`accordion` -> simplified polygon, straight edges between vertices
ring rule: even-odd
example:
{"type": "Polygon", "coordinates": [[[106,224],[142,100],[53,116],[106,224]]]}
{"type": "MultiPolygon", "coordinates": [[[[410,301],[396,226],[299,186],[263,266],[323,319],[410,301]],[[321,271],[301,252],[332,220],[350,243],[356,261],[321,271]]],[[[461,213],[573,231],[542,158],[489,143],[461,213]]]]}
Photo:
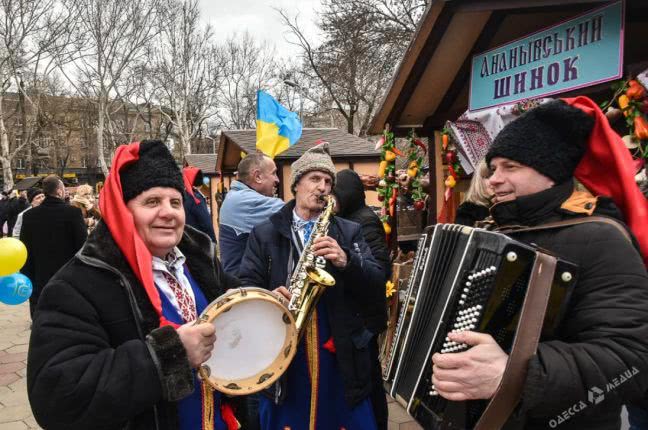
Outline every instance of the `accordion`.
{"type": "Polygon", "coordinates": [[[491,419],[486,427],[482,421],[487,413],[500,413],[497,422],[504,423],[516,404],[523,384],[528,360],[535,351],[539,338],[550,339],[558,327],[576,278],[577,267],[533,246],[513,240],[504,234],[452,224],[439,224],[425,229],[420,238],[412,272],[406,290],[400,292],[403,300],[391,345],[385,345],[386,354],[383,360],[383,377],[388,392],[425,429],[447,429],[496,428],[491,419]],[[452,342],[447,336],[449,331],[471,330],[490,334],[510,357],[501,385],[493,399],[458,402],[448,401],[437,394],[432,383],[432,354],[466,351],[469,346],[452,342]]]}

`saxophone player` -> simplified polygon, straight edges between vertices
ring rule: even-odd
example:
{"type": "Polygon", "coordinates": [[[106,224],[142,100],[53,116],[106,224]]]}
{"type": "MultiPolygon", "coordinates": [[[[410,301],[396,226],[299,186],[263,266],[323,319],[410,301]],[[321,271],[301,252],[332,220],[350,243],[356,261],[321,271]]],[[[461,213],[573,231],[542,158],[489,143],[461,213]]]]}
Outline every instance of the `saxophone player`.
{"type": "Polygon", "coordinates": [[[369,397],[372,389],[371,358],[368,346],[372,335],[364,324],[363,311],[385,300],[384,286],[386,278],[383,270],[373,257],[365,241],[359,224],[331,216],[326,227],[317,224],[335,181],[336,170],[329,154],[328,143],[323,143],[310,149],[292,164],[291,189],[295,197],[278,212],[252,230],[240,268],[239,275],[244,285],[253,285],[276,291],[288,300],[292,297],[287,287],[303,252],[325,259],[325,270],[335,278],[335,285],[326,289],[307,323],[295,358],[281,380],[259,402],[260,425],[262,429],[323,429],[376,430],[376,424],[369,397]],[[305,244],[311,249],[304,250],[305,244]]]}

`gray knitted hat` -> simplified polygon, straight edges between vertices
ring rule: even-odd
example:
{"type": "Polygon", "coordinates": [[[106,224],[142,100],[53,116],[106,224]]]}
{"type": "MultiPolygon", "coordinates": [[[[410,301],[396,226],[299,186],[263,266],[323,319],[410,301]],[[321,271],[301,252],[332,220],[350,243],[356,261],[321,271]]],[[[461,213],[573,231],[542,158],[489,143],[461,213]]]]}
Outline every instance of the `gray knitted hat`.
{"type": "Polygon", "coordinates": [[[321,171],[329,174],[332,178],[332,186],[335,186],[336,173],[336,169],[330,155],[329,146],[328,142],[324,142],[309,149],[297,160],[291,165],[291,192],[295,193],[296,184],[303,175],[312,171],[321,171]]]}

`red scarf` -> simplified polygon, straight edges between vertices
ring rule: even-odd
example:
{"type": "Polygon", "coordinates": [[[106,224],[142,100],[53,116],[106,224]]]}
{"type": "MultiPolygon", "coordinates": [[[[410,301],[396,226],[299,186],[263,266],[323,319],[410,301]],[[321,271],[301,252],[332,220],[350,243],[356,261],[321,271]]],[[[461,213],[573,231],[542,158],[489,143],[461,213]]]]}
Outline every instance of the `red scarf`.
{"type": "Polygon", "coordinates": [[[589,139],[587,151],[575,171],[574,176],[590,190],[593,194],[610,196],[623,213],[626,221],[639,243],[645,264],[648,264],[648,201],[641,192],[634,179],[635,166],[632,157],[618,134],[613,130],[604,114],[595,102],[587,97],[581,96],[573,98],[563,99],[567,104],[580,109],[595,119],[595,124],[589,139]]]}
{"type": "Polygon", "coordinates": [[[123,199],[120,172],[123,168],[139,160],[139,142],[135,142],[128,145],[122,145],[117,148],[110,171],[100,195],[100,208],[103,219],[117,245],[125,257],[134,274],[143,286],[152,305],[159,316],[160,326],[168,325],[179,326],[166,319],[162,314],[161,299],[154,283],[152,267],[152,255],[137,232],[132,215],[123,199]]]}
{"type": "Polygon", "coordinates": [[[183,168],[183,180],[185,188],[187,192],[194,200],[196,204],[200,204],[200,200],[195,196],[193,189],[193,185],[196,177],[201,170],[197,168],[192,166],[188,166],[183,168]]]}

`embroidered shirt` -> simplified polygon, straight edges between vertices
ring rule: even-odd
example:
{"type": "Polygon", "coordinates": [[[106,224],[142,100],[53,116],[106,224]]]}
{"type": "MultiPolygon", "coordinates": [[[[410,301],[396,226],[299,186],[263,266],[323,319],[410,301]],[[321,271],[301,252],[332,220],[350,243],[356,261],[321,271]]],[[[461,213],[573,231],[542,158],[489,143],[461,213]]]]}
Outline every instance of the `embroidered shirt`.
{"type": "Polygon", "coordinates": [[[164,274],[171,275],[178,283],[184,292],[193,303],[193,308],[196,309],[196,302],[194,294],[189,281],[184,272],[184,265],[186,258],[176,246],[164,259],[153,256],[152,263],[153,274],[155,283],[165,296],[173,305],[180,315],[182,315],[182,310],[179,304],[175,293],[169,284],[164,274]]]}

